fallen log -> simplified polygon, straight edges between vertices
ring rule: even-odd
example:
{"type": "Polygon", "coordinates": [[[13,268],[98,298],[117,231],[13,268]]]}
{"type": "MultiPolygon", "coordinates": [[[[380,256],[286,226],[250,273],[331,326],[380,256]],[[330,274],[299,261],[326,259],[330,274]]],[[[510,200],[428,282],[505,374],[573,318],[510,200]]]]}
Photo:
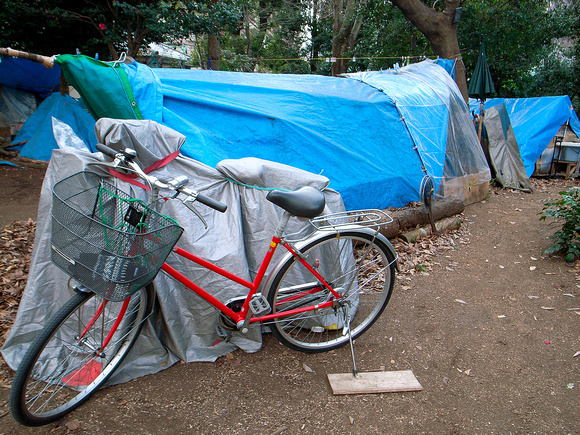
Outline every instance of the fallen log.
{"type": "Polygon", "coordinates": [[[8,151],[0,148],[0,157],[4,157],[13,163],[19,166],[34,168],[46,169],[49,162],[32,159],[24,157],[18,157],[18,151],[8,151]]]}
{"type": "Polygon", "coordinates": [[[26,140],[24,141],[23,141],[15,143],[11,143],[4,147],[5,148],[10,148],[19,146],[23,145],[27,143],[27,140],[26,140]]]}
{"type": "MultiPolygon", "coordinates": [[[[411,230],[400,235],[402,239],[409,243],[414,243],[417,239],[428,236],[432,234],[432,229],[431,225],[427,225],[429,226],[425,226],[411,230]]],[[[435,222],[435,226],[438,233],[442,233],[448,230],[454,229],[458,229],[461,224],[461,220],[457,217],[447,217],[435,222]]]]}
{"type": "Polygon", "coordinates": [[[2,146],[1,148],[0,146],[0,156],[5,157],[11,158],[15,158],[18,157],[18,151],[13,151],[5,149],[7,147],[2,146]]]}
{"type": "Polygon", "coordinates": [[[32,159],[24,157],[17,157],[13,159],[13,163],[14,163],[21,166],[32,168],[47,169],[49,162],[32,159]]]}
{"type": "MultiPolygon", "coordinates": [[[[381,233],[388,238],[392,238],[396,237],[401,233],[408,229],[429,224],[430,220],[421,203],[414,203],[404,208],[392,210],[385,210],[392,217],[393,222],[385,226],[381,229],[381,233]]],[[[456,198],[445,198],[441,199],[437,199],[432,202],[431,209],[433,220],[436,221],[462,213],[465,209],[464,202],[456,198]]]]}

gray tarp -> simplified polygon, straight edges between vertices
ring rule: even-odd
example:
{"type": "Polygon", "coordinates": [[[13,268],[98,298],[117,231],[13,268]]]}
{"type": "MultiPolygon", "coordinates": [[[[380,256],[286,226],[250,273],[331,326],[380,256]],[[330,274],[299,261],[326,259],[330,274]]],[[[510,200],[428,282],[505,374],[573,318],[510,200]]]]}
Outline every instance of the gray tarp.
{"type": "MultiPolygon", "coordinates": [[[[222,161],[216,169],[181,155],[152,174],[165,180],[180,175],[187,175],[193,188],[228,205],[227,213],[222,214],[200,204],[194,206],[208,223],[207,230],[198,218],[178,201],[167,201],[162,212],[176,218],[186,230],[177,245],[248,280],[252,280],[267,249],[281,210],[266,200],[267,190],[274,188],[293,189],[302,185],[311,185],[324,191],[327,204],[326,213],[344,211],[342,199],[336,191],[327,188],[328,178],[288,166],[252,158],[222,161]]],[[[261,332],[256,325],[248,334],[235,333],[231,343],[221,342],[216,344],[217,311],[179,283],[161,272],[154,281],[158,297],[158,309],[145,325],[142,333],[124,365],[112,378],[110,383],[122,382],[161,370],[178,361],[212,361],[240,347],[249,353],[261,348],[261,332]]],[[[29,278],[13,328],[2,350],[3,356],[12,368],[16,368],[28,346],[48,318],[68,299],[67,276],[50,262],[50,209],[52,200],[51,189],[56,181],[87,168],[88,163],[103,159],[100,154],[63,146],[54,151],[45,178],[40,199],[35,244],[32,255],[29,278]]],[[[116,150],[129,146],[136,149],[138,157],[145,166],[178,149],[185,139],[181,134],[151,121],[120,121],[102,118],[96,125],[97,138],[116,150]]],[[[171,254],[167,262],[222,301],[245,294],[247,289],[171,254]]],[[[123,190],[143,199],[143,190],[116,179],[114,183],[123,190]]],[[[293,218],[288,234],[306,228],[306,223],[293,218]]],[[[55,136],[67,137],[69,146],[75,141],[61,132],[55,136]]],[[[278,251],[270,268],[282,253],[278,251]]]]}
{"type": "Polygon", "coordinates": [[[7,87],[0,87],[0,128],[10,128],[10,132],[6,137],[8,140],[12,136],[16,135],[22,126],[34,112],[36,108],[36,99],[34,94],[27,92],[7,87]]]}
{"type": "Polygon", "coordinates": [[[522,161],[518,144],[514,134],[506,108],[504,104],[500,104],[489,109],[485,110],[484,123],[487,135],[487,141],[484,141],[484,150],[493,175],[503,187],[516,189],[529,192],[532,192],[532,186],[522,161]]]}

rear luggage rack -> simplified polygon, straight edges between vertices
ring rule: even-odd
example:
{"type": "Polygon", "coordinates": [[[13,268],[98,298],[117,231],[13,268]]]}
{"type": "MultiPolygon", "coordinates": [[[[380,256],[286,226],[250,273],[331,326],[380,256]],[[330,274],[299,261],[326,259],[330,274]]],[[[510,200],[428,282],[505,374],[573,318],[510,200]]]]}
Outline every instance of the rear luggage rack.
{"type": "Polygon", "coordinates": [[[393,222],[392,217],[382,210],[376,209],[364,209],[362,210],[348,211],[329,214],[319,216],[308,221],[310,225],[295,233],[287,234],[284,236],[285,240],[293,242],[301,241],[306,239],[316,231],[332,231],[342,228],[354,225],[377,229],[377,231],[382,227],[387,225],[393,222]]]}
{"type": "Polygon", "coordinates": [[[311,225],[320,231],[330,231],[347,226],[354,225],[378,229],[393,222],[393,220],[388,214],[381,210],[377,209],[365,209],[363,210],[348,211],[319,216],[309,221],[311,225]]]}

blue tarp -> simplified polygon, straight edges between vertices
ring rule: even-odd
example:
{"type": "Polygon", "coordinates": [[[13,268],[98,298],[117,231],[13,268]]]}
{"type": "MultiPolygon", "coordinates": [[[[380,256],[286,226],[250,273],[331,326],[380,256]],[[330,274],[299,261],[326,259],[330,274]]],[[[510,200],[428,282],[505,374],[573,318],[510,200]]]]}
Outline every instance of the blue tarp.
{"type": "MultiPolygon", "coordinates": [[[[570,126],[576,134],[580,136],[580,122],[573,108],[569,96],[555,96],[547,97],[512,99],[497,98],[486,100],[484,107],[489,108],[502,103],[505,104],[520,151],[521,156],[528,176],[533,174],[536,162],[546,148],[557,133],[561,126],[570,120],[570,126]]],[[[469,108],[479,114],[479,100],[472,99],[469,108]]]]}
{"type": "Polygon", "coordinates": [[[0,56],[0,85],[38,94],[40,97],[45,98],[59,88],[61,70],[57,64],[51,69],[47,68],[39,63],[24,59],[6,56],[0,56]]]}
{"type": "Polygon", "coordinates": [[[278,75],[189,70],[158,69],[152,70],[160,82],[163,96],[162,119],[164,124],[187,136],[182,152],[211,166],[226,158],[256,157],[286,164],[315,173],[321,173],[331,180],[330,186],[340,192],[348,209],[399,207],[419,199],[418,192],[425,169],[439,184],[444,177],[444,167],[455,168],[450,177],[489,171],[469,117],[466,105],[453,102],[460,94],[445,70],[431,60],[407,67],[371,74],[357,75],[341,78],[307,75],[278,75]],[[449,120],[458,115],[465,124],[461,127],[449,120]],[[464,129],[458,141],[451,125],[464,129]],[[469,149],[466,153],[449,152],[459,146],[469,149]],[[456,168],[475,170],[457,173],[456,168]],[[449,158],[459,160],[448,165],[449,158]],[[460,161],[466,155],[469,161],[460,161]]]}
{"type": "Polygon", "coordinates": [[[52,116],[70,126],[75,133],[87,144],[91,151],[95,151],[96,138],[94,130],[95,121],[84,109],[78,101],[67,95],[63,96],[59,93],[54,93],[43,101],[19,131],[12,143],[27,142],[23,145],[15,149],[20,149],[20,156],[45,161],[49,161],[53,150],[58,148],[53,132],[52,116]]]}
{"type": "Polygon", "coordinates": [[[161,79],[164,99],[163,123],[188,136],[181,152],[211,166],[226,158],[256,157],[286,164],[315,173],[321,173],[331,180],[330,186],[341,193],[346,204],[351,208],[400,206],[417,199],[417,190],[423,176],[419,156],[412,146],[410,137],[394,105],[387,96],[373,88],[354,81],[321,76],[278,76],[255,74],[236,74],[210,71],[160,70],[155,73],[161,79]]]}
{"type": "MultiPolygon", "coordinates": [[[[462,199],[470,185],[489,181],[489,170],[475,132],[468,110],[456,85],[445,69],[432,60],[381,72],[354,74],[341,78],[310,75],[280,75],[173,69],[153,69],[138,63],[122,64],[143,117],[157,121],[185,135],[187,139],[180,152],[213,167],[221,160],[254,157],[285,164],[328,177],[332,188],[340,192],[348,209],[400,207],[419,199],[419,189],[425,173],[433,177],[440,196],[451,192],[462,199]],[[444,188],[445,183],[457,179],[454,187],[444,188]]],[[[30,121],[30,129],[40,132],[27,145],[27,157],[48,160],[52,149],[56,146],[49,131],[51,115],[69,124],[91,148],[94,140],[85,133],[95,124],[87,116],[81,119],[76,106],[66,102],[77,114],[71,124],[62,114],[38,113],[46,119],[41,130],[30,121]]],[[[83,62],[82,57],[72,56],[69,62],[83,62]]],[[[445,67],[453,69],[451,63],[444,63],[445,67]]],[[[27,139],[22,135],[17,141],[27,139]]]]}

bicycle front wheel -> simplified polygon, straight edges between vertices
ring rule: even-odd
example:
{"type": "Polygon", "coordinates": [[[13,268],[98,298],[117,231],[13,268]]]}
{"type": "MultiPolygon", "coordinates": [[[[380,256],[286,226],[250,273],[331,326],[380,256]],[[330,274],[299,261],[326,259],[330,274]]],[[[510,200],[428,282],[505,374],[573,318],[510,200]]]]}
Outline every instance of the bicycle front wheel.
{"type": "MultiPolygon", "coordinates": [[[[349,342],[349,336],[346,328],[349,324],[353,340],[364,333],[376,320],[384,310],[390,298],[394,283],[395,267],[395,255],[386,242],[372,234],[362,231],[350,230],[333,233],[311,242],[301,249],[301,254],[309,265],[318,271],[330,286],[341,295],[342,300],[333,307],[299,313],[276,319],[271,330],[280,342],[293,349],[308,352],[321,352],[337,348],[349,342]]],[[[268,296],[268,300],[274,314],[334,300],[332,293],[322,285],[304,265],[293,256],[282,267],[273,281],[268,296]]]]}
{"type": "Polygon", "coordinates": [[[13,416],[19,423],[29,426],[38,426],[54,422],[84,403],[116,370],[130,350],[141,330],[145,317],[151,308],[152,298],[152,288],[143,288],[138,291],[126,302],[108,302],[90,292],[78,292],[49,320],[47,325],[31,345],[20,364],[11,387],[10,404],[13,416]]]}

